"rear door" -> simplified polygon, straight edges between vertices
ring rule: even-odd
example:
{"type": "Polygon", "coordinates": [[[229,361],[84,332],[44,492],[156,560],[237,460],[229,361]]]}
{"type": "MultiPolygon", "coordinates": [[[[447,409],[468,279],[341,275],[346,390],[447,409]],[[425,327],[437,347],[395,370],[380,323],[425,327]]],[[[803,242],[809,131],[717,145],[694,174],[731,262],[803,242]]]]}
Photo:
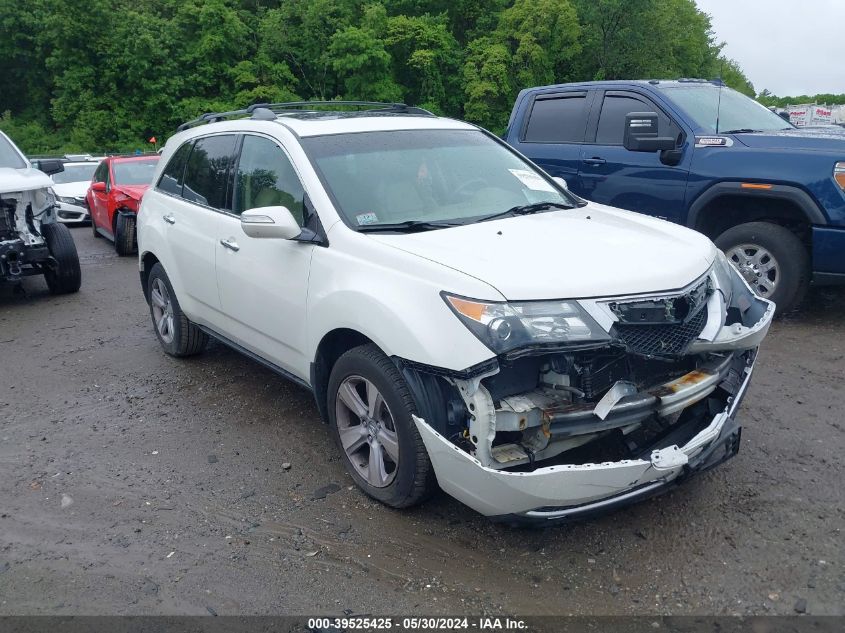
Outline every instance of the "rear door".
{"type": "Polygon", "coordinates": [[[222,214],[215,246],[217,279],[227,335],[236,343],[300,378],[308,380],[307,369],[310,360],[305,357],[305,319],[309,271],[314,245],[291,240],[248,237],[240,226],[240,214],[247,209],[269,206],[283,206],[289,209],[300,225],[304,227],[306,212],[305,192],[298,173],[288,155],[276,140],[265,136],[247,134],[242,137],[240,153],[234,172],[231,211],[222,214]]]}
{"type": "Polygon", "coordinates": [[[590,200],[608,205],[649,214],[674,221],[682,219],[686,185],[692,153],[687,134],[657,105],[645,95],[631,91],[610,90],[597,93],[595,109],[596,113],[591,119],[586,141],[582,146],[582,159],[579,172],[580,195],[590,200]],[[656,112],[658,116],[658,135],[677,137],[680,155],[673,160],[658,152],[635,152],[624,149],[623,142],[625,116],[631,112],[656,112]]]}
{"type": "Polygon", "coordinates": [[[161,217],[168,244],[172,245],[171,256],[176,268],[170,279],[177,275],[179,299],[192,319],[217,328],[221,322],[220,303],[215,274],[215,262],[218,227],[222,216],[221,211],[228,208],[230,192],[228,186],[236,146],[237,134],[219,134],[198,138],[191,147],[184,170],[182,187],[172,183],[168,165],[159,183],[159,190],[172,194],[161,217]]]}
{"type": "Polygon", "coordinates": [[[580,194],[580,185],[577,180],[581,158],[581,147],[584,141],[593,92],[581,89],[536,95],[527,110],[527,115],[519,130],[515,130],[517,141],[513,145],[552,176],[564,178],[572,191],[580,194]]]}

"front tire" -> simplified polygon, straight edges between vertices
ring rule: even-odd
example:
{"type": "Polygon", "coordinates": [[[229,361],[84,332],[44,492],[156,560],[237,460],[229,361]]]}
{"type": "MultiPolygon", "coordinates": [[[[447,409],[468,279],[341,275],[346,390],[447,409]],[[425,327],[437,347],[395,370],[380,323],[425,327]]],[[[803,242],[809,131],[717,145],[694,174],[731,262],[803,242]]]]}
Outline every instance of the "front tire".
{"type": "Polygon", "coordinates": [[[65,225],[56,223],[41,224],[41,232],[46,242],[50,255],[56,260],[56,267],[47,269],[44,274],[45,279],[51,294],[66,294],[78,292],[81,285],[81,270],[77,250],[70,231],[65,225]]]}
{"type": "Polygon", "coordinates": [[[341,356],[332,369],[328,386],[328,412],[331,431],[342,453],[346,469],[360,488],[370,496],[391,507],[402,508],[413,506],[428,498],[436,488],[436,478],[422,440],[411,417],[416,411],[415,403],[405,381],[393,363],[373,344],[353,348],[341,356]]]}
{"type": "Polygon", "coordinates": [[[116,252],[120,256],[130,256],[136,252],[136,219],[134,215],[130,215],[119,213],[115,221],[115,231],[114,235],[116,252]]]}
{"type": "Polygon", "coordinates": [[[166,353],[175,357],[184,357],[198,354],[204,350],[208,341],[208,336],[196,325],[189,320],[182,311],[168,277],[160,263],[156,263],[151,270],[148,280],[148,292],[151,316],[156,335],[162,347],[166,353]]]}
{"type": "Polygon", "coordinates": [[[807,249],[793,232],[782,226],[767,222],[750,222],[733,227],[724,232],[714,241],[757,294],[776,303],[778,313],[783,314],[798,307],[808,292],[810,277],[810,259],[807,249]]]}

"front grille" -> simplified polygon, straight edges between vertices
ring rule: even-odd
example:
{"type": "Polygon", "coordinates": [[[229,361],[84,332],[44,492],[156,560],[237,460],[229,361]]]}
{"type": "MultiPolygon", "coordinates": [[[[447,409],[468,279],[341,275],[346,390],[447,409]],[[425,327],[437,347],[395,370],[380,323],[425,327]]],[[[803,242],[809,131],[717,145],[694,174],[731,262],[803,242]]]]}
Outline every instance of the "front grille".
{"type": "Polygon", "coordinates": [[[698,337],[705,327],[707,319],[707,311],[706,308],[699,310],[688,322],[681,324],[654,324],[642,325],[616,323],[615,328],[617,336],[631,352],[653,356],[683,354],[694,340],[698,337]]]}

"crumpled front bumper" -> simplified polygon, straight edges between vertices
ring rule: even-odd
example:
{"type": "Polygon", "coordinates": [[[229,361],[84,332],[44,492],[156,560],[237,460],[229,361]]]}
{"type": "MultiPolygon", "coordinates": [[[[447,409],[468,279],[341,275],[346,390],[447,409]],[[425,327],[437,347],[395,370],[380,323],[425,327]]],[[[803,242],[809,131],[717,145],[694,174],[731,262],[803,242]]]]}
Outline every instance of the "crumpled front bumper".
{"type": "Polygon", "coordinates": [[[735,421],[736,413],[749,385],[753,368],[753,360],[743,368],[739,383],[723,410],[714,416],[708,425],[681,447],[674,445],[652,452],[649,460],[638,459],[592,464],[547,466],[528,472],[512,472],[486,468],[476,459],[456,446],[437,432],[421,418],[414,416],[414,421],[424,442],[441,488],[455,498],[484,515],[513,522],[546,522],[572,520],[624,505],[661,492],[691,475],[707,469],[732,457],[739,449],[740,426],[735,421]]]}

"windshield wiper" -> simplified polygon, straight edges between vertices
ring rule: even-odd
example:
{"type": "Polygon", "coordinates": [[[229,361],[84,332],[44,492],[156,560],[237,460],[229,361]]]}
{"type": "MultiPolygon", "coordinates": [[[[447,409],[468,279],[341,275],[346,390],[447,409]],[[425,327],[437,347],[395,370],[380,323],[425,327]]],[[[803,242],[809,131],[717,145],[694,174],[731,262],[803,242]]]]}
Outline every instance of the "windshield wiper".
{"type": "Polygon", "coordinates": [[[722,134],[733,134],[754,133],[761,132],[762,130],[746,128],[740,128],[738,129],[729,130],[720,132],[722,134]]]}
{"type": "Polygon", "coordinates": [[[542,211],[554,208],[563,209],[571,209],[574,207],[568,204],[546,201],[548,202],[540,202],[532,204],[515,206],[504,211],[481,217],[477,222],[482,222],[511,216],[530,215],[542,211]]]}
{"type": "Polygon", "coordinates": [[[411,220],[395,223],[386,223],[363,225],[357,227],[357,232],[419,232],[459,226],[461,225],[457,223],[424,221],[411,220]]]}

